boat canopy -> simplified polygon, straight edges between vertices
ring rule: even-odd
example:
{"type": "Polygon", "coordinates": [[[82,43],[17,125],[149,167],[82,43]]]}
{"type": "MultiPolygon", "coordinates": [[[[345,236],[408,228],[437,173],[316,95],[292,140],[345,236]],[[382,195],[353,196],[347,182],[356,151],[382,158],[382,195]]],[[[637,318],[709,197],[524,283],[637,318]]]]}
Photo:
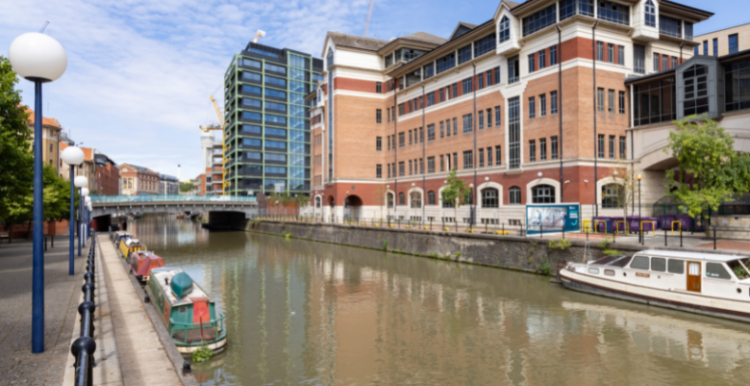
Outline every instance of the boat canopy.
{"type": "Polygon", "coordinates": [[[193,282],[191,278],[184,272],[180,272],[172,277],[170,286],[173,292],[178,299],[180,299],[184,297],[188,294],[192,292],[193,286],[193,282]]]}

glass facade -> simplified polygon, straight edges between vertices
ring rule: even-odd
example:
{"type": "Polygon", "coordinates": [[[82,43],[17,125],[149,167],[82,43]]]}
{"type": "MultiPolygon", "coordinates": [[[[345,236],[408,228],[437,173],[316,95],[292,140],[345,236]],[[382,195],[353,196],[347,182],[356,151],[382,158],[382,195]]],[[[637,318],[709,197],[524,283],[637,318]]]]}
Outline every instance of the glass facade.
{"type": "MultiPolygon", "coordinates": [[[[225,107],[226,121],[225,133],[228,140],[226,145],[225,195],[247,195],[249,190],[253,190],[255,194],[282,191],[309,193],[311,176],[310,165],[310,119],[304,95],[314,90],[323,68],[323,62],[307,54],[250,43],[246,49],[236,56],[225,75],[225,100],[229,101],[225,107]],[[231,98],[236,92],[252,98],[231,98]],[[242,148],[254,148],[256,152],[247,152],[242,148]]],[[[329,66],[334,61],[330,57],[329,66]]]]}

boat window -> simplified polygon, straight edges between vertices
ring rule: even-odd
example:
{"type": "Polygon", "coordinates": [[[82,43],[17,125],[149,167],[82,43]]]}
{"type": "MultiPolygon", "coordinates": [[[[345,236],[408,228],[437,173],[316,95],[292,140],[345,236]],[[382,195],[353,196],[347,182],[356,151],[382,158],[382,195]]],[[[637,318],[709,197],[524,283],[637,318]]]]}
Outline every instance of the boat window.
{"type": "Polygon", "coordinates": [[[665,272],[666,270],[666,259],[662,258],[653,257],[652,259],[651,257],[651,269],[652,271],[665,272]]]}
{"type": "Polygon", "coordinates": [[[731,279],[730,275],[722,264],[718,263],[706,263],[706,277],[725,279],[731,279]]]}
{"type": "Polygon", "coordinates": [[[178,311],[180,312],[178,313],[186,313],[187,309],[187,307],[179,307],[178,311]]]}
{"type": "Polygon", "coordinates": [[[741,265],[739,260],[728,261],[727,264],[729,267],[734,273],[736,277],[740,280],[750,278],[750,273],[748,273],[744,266],[742,264],[741,265]]]}
{"type": "Polygon", "coordinates": [[[630,268],[648,270],[649,268],[649,257],[643,256],[635,256],[630,266],[630,268]]]}
{"type": "Polygon", "coordinates": [[[628,265],[632,258],[632,256],[623,256],[608,265],[622,268],[628,265]]]}
{"type": "Polygon", "coordinates": [[[604,272],[605,275],[609,276],[613,276],[615,275],[615,271],[611,269],[605,269],[604,272]]]}
{"type": "Polygon", "coordinates": [[[597,268],[589,268],[588,271],[591,274],[599,274],[599,269],[597,268]]]}
{"type": "Polygon", "coordinates": [[[684,274],[684,261],[680,260],[670,259],[668,262],[668,272],[671,273],[680,274],[684,274]]]}

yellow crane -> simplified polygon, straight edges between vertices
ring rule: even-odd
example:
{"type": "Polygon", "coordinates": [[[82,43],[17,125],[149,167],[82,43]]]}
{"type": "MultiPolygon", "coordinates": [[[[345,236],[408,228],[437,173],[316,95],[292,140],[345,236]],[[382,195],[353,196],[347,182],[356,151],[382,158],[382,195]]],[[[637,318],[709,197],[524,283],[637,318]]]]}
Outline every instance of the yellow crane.
{"type": "Polygon", "coordinates": [[[210,94],[210,99],[217,115],[219,119],[219,125],[213,124],[206,126],[201,126],[200,129],[204,131],[215,130],[222,130],[222,196],[225,192],[225,188],[227,184],[225,180],[226,149],[226,134],[224,128],[224,117],[213,96],[210,94]]]}

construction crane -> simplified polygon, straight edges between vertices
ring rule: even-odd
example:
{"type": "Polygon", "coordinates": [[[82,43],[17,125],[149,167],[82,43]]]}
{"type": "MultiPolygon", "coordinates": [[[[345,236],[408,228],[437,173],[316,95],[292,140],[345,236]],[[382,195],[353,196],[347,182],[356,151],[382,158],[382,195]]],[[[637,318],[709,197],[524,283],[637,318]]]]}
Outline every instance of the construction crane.
{"type": "Polygon", "coordinates": [[[217,115],[219,119],[219,124],[211,124],[207,126],[200,126],[200,129],[206,132],[210,130],[222,130],[222,196],[225,192],[225,188],[227,184],[224,177],[225,177],[226,151],[226,134],[224,128],[224,117],[213,96],[210,94],[210,99],[217,115]]]}
{"type": "Polygon", "coordinates": [[[257,43],[260,37],[265,36],[266,34],[266,32],[262,30],[258,29],[256,32],[255,36],[253,40],[253,43],[257,43]]]}
{"type": "Polygon", "coordinates": [[[366,37],[368,32],[370,22],[373,6],[374,0],[370,0],[370,2],[367,17],[364,33],[364,35],[362,36],[366,37]]]}

